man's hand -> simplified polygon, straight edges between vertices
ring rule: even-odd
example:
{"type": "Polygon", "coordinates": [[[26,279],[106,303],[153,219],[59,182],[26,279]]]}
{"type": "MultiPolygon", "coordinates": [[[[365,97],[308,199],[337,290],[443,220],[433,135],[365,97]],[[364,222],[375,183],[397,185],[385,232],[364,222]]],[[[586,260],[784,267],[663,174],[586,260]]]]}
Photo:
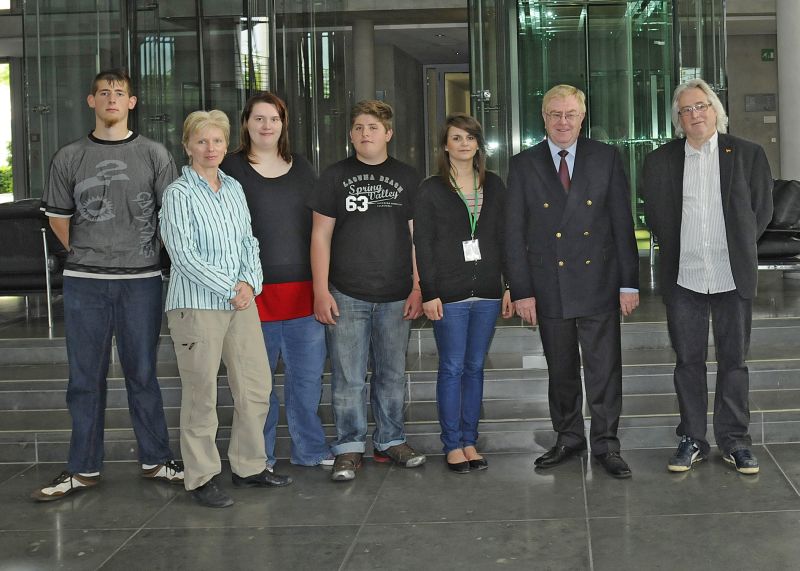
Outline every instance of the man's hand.
{"type": "Polygon", "coordinates": [[[422,315],[423,311],[422,296],[421,291],[417,288],[413,288],[406,301],[404,307],[403,318],[406,320],[412,320],[422,315]]]}
{"type": "Polygon", "coordinates": [[[321,323],[327,325],[335,325],[336,323],[335,318],[339,316],[338,306],[334,298],[330,292],[327,290],[318,294],[316,291],[314,294],[314,314],[316,319],[321,323]]]}
{"type": "Polygon", "coordinates": [[[533,325],[537,325],[536,306],[535,297],[531,297],[518,300],[514,302],[514,308],[517,314],[525,321],[533,325]]]}
{"type": "Polygon", "coordinates": [[[245,282],[239,281],[234,288],[236,296],[230,300],[231,305],[238,311],[247,309],[254,299],[254,291],[252,286],[245,282]]]}
{"type": "Polygon", "coordinates": [[[634,310],[638,307],[639,303],[639,292],[620,292],[620,304],[621,310],[624,316],[628,316],[632,314],[634,310]]]}
{"type": "Polygon", "coordinates": [[[513,303],[511,301],[510,290],[505,290],[504,294],[502,298],[501,307],[501,314],[503,318],[507,319],[513,317],[515,312],[513,303]]]}
{"type": "Polygon", "coordinates": [[[442,303],[440,298],[436,298],[434,299],[423,303],[423,310],[427,318],[433,321],[442,319],[443,315],[443,308],[442,303]]]}

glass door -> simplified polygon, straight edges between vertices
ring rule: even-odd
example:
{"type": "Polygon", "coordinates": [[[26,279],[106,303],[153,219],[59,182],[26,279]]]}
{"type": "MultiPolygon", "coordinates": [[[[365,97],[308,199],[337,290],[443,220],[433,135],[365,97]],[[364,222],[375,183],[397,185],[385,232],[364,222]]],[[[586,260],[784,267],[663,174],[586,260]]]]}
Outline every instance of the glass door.
{"type": "Polygon", "coordinates": [[[487,167],[505,178],[509,159],[514,150],[511,145],[511,115],[512,109],[509,84],[509,73],[511,58],[508,29],[509,23],[508,3],[501,0],[470,0],[469,5],[470,64],[471,112],[482,124],[487,144],[487,167]]]}

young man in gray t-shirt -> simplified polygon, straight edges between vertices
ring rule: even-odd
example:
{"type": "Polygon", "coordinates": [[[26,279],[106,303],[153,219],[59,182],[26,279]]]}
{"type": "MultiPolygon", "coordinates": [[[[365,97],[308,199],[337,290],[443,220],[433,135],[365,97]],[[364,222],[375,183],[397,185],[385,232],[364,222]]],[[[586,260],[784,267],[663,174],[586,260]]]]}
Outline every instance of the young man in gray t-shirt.
{"type": "Polygon", "coordinates": [[[103,461],[103,429],[112,334],[116,336],[116,345],[125,378],[129,409],[137,442],[143,477],[173,483],[183,482],[183,467],[173,460],[156,371],[156,351],[162,316],[162,281],[160,269],[160,242],[156,234],[158,210],[164,188],[177,177],[177,169],[168,151],[161,145],[128,130],[127,116],[137,103],[131,92],[131,79],[124,70],[108,70],[96,75],[87,103],[95,112],[95,128],[89,135],[61,148],[53,158],[42,201],[53,231],[68,251],[64,274],[65,332],[69,365],[67,401],[72,419],[72,432],[67,469],[51,483],[35,490],[31,496],[38,501],[58,500],[74,492],[98,484],[103,461]]]}

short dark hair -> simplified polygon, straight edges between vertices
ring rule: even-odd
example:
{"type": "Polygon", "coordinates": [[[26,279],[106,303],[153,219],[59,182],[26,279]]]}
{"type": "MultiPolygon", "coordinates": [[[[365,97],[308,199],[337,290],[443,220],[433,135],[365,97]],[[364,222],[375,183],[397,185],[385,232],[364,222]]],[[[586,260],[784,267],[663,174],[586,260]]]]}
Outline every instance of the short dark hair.
{"type": "Polygon", "coordinates": [[[252,142],[247,128],[247,124],[254,108],[259,103],[265,103],[273,105],[276,109],[281,120],[282,127],[277,146],[279,156],[288,164],[292,161],[290,148],[288,127],[289,125],[288,110],[284,101],[276,95],[268,91],[264,91],[252,95],[247,101],[241,115],[240,142],[237,152],[244,152],[248,159],[251,157],[252,149],[252,142]]]}
{"type": "Polygon", "coordinates": [[[453,127],[461,129],[475,137],[478,145],[476,153],[473,158],[473,169],[478,172],[479,186],[483,186],[485,180],[486,146],[481,124],[473,117],[464,113],[454,113],[448,115],[441,129],[439,142],[440,152],[437,159],[438,175],[453,192],[457,191],[451,179],[452,167],[446,148],[449,129],[453,127]]]}
{"type": "Polygon", "coordinates": [[[129,96],[133,96],[133,84],[130,76],[125,68],[113,68],[115,69],[104,70],[97,74],[93,80],[90,91],[91,95],[95,95],[99,88],[99,83],[105,81],[111,83],[111,84],[120,83],[125,86],[129,96]]]}
{"type": "Polygon", "coordinates": [[[355,104],[351,110],[350,116],[351,130],[357,117],[361,115],[368,115],[376,117],[387,131],[392,130],[393,109],[389,104],[378,100],[362,100],[355,104]]]}

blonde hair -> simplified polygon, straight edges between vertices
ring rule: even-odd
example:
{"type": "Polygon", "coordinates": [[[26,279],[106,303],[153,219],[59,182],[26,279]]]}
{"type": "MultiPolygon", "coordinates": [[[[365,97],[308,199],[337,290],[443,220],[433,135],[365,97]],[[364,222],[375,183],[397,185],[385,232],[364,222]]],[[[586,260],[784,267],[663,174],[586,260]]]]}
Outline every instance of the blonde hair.
{"type": "Polygon", "coordinates": [[[585,114],[586,110],[585,95],[583,91],[573,86],[564,84],[560,84],[553,87],[545,93],[542,103],[542,113],[546,113],[548,104],[555,98],[566,98],[572,96],[576,97],[579,104],[580,112],[585,114]]]}
{"type": "Polygon", "coordinates": [[[229,145],[230,131],[230,123],[228,117],[223,111],[217,110],[205,111],[199,110],[191,113],[187,116],[183,124],[182,144],[186,147],[192,135],[209,127],[215,127],[220,129],[223,133],[227,147],[229,145]]]}
{"type": "Polygon", "coordinates": [[[675,90],[672,101],[672,120],[675,130],[675,134],[679,137],[684,137],[685,133],[680,122],[679,109],[679,97],[686,91],[690,89],[700,89],[707,97],[710,105],[715,111],[717,116],[716,123],[716,130],[720,133],[727,133],[728,116],[720,100],[716,94],[704,80],[696,78],[688,81],[678,86],[675,90]]]}

